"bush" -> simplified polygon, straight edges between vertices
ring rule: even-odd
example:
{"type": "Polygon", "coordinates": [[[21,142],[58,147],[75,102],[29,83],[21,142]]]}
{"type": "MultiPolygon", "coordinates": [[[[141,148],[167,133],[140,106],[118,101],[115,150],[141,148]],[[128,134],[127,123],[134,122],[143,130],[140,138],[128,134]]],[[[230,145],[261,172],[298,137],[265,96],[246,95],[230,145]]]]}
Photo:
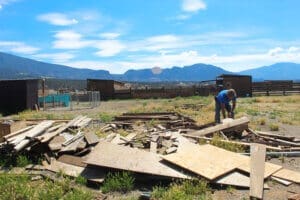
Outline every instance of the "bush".
{"type": "Polygon", "coordinates": [[[120,172],[122,173],[116,172],[118,173],[110,173],[108,174],[102,187],[101,188],[102,192],[105,193],[116,191],[120,192],[124,192],[124,193],[133,189],[134,185],[134,180],[135,180],[131,173],[127,172],[120,172]]]}

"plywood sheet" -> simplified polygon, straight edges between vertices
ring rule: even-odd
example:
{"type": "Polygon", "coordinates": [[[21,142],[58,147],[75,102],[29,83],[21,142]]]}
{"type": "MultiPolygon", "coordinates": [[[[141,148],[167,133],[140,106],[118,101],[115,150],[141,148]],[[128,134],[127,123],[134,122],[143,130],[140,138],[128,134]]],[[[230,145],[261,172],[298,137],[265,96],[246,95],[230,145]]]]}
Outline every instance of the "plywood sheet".
{"type": "MultiPolygon", "coordinates": [[[[250,180],[249,176],[247,176],[239,172],[235,171],[233,172],[231,172],[223,177],[216,179],[218,180],[213,181],[218,184],[227,185],[235,186],[240,187],[249,188],[250,186],[250,180]]],[[[269,188],[267,184],[264,184],[264,189],[268,189],[269,188]]]]}
{"type": "Polygon", "coordinates": [[[162,159],[156,154],[137,149],[124,146],[118,145],[103,141],[102,141],[97,144],[95,148],[89,155],[86,161],[87,164],[125,170],[142,173],[157,175],[169,177],[180,178],[188,178],[187,176],[180,172],[162,163],[162,159]]]}
{"type": "Polygon", "coordinates": [[[292,184],[292,182],[290,181],[285,180],[277,177],[271,176],[271,179],[276,181],[286,186],[288,186],[292,184]]]}
{"type": "Polygon", "coordinates": [[[105,173],[98,169],[86,167],[87,168],[72,165],[61,162],[60,161],[52,160],[51,164],[49,165],[44,165],[44,168],[50,171],[58,173],[58,172],[62,172],[69,176],[76,177],[80,175],[89,180],[92,181],[96,182],[101,183],[104,181],[105,173]]]}
{"type": "Polygon", "coordinates": [[[263,197],[263,188],[264,180],[265,162],[266,148],[264,145],[258,144],[251,144],[250,150],[251,154],[250,159],[250,192],[249,190],[250,197],[254,197],[260,199],[264,198],[263,197]]]}
{"type": "Polygon", "coordinates": [[[208,179],[212,180],[216,178],[237,168],[241,164],[243,160],[239,160],[235,155],[236,154],[225,150],[208,144],[206,145],[199,145],[190,143],[185,145],[179,144],[179,151],[176,153],[164,156],[162,158],[172,163],[191,171],[208,179]]]}
{"type": "Polygon", "coordinates": [[[300,172],[295,171],[287,169],[282,169],[280,170],[272,175],[272,176],[284,179],[284,180],[288,180],[299,184],[300,182],[300,172]]]}
{"type": "MultiPolygon", "coordinates": [[[[190,142],[185,138],[177,134],[177,139],[179,142],[179,146],[175,154],[167,155],[162,158],[170,162],[207,178],[212,179],[216,178],[236,168],[246,172],[250,174],[250,157],[246,156],[219,148],[209,144],[205,145],[200,145],[194,144],[190,142]],[[178,158],[175,157],[178,156],[178,158]]],[[[265,169],[264,178],[268,177],[283,167],[281,166],[266,162],[265,165],[265,169]]]]}

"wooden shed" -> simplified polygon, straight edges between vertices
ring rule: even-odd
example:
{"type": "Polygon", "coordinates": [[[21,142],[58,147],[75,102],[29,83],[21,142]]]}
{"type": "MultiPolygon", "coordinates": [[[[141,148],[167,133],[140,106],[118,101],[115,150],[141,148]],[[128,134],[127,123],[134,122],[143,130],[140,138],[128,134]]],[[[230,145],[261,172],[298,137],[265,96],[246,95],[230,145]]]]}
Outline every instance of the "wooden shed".
{"type": "Polygon", "coordinates": [[[230,89],[232,88],[236,90],[238,98],[239,97],[252,97],[252,76],[246,75],[240,75],[228,74],[224,74],[219,76],[216,78],[216,85],[221,89],[230,89]]]}
{"type": "Polygon", "coordinates": [[[38,88],[39,80],[37,79],[28,79],[24,80],[0,80],[0,113],[4,114],[5,115],[19,112],[28,109],[34,109],[36,104],[37,106],[38,104],[38,88]]]}
{"type": "Polygon", "coordinates": [[[87,90],[90,91],[98,91],[100,92],[101,100],[105,100],[112,99],[114,98],[115,92],[116,90],[120,90],[121,88],[125,88],[125,83],[113,80],[95,79],[87,79],[87,90]]]}

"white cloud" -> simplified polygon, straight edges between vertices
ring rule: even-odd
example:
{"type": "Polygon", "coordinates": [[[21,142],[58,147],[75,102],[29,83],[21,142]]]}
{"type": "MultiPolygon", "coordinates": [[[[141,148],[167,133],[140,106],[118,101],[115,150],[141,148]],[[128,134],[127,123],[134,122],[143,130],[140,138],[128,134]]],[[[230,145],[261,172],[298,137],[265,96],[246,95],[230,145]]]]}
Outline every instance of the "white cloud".
{"type": "Polygon", "coordinates": [[[177,18],[174,19],[179,20],[186,20],[192,17],[190,16],[192,15],[183,14],[181,14],[175,17],[177,18]]]}
{"type": "Polygon", "coordinates": [[[67,26],[77,24],[78,22],[77,20],[73,18],[69,18],[65,15],[60,13],[47,13],[45,14],[39,15],[37,18],[38,20],[50,23],[50,24],[60,26],[67,26]]]}
{"type": "Polygon", "coordinates": [[[75,55],[71,53],[51,53],[47,54],[40,54],[32,55],[35,57],[39,59],[50,59],[55,63],[67,62],[68,61],[75,57],[75,55]]]}
{"type": "Polygon", "coordinates": [[[28,54],[32,54],[37,52],[38,50],[39,52],[39,48],[32,46],[26,44],[22,42],[8,41],[0,41],[0,49],[3,51],[7,51],[17,53],[28,54]]]}
{"type": "Polygon", "coordinates": [[[204,1],[202,0],[183,0],[182,5],[182,10],[186,12],[196,12],[200,10],[205,10],[207,6],[206,5],[204,1]]]}
{"type": "Polygon", "coordinates": [[[100,56],[101,57],[109,57],[114,56],[118,54],[123,50],[125,49],[125,45],[120,42],[121,41],[115,40],[105,40],[97,42],[96,47],[101,50],[97,52],[96,51],[96,55],[100,56]]]}
{"type": "Polygon", "coordinates": [[[268,54],[271,56],[275,56],[279,53],[283,51],[284,50],[280,47],[275,47],[277,48],[271,49],[269,50],[268,54]]]}
{"type": "Polygon", "coordinates": [[[82,40],[82,35],[73,31],[65,30],[66,31],[61,31],[56,33],[54,36],[57,40],[56,39],[53,43],[53,48],[62,49],[79,49],[87,47],[92,44],[92,41],[86,41],[82,40]]]}
{"type": "Polygon", "coordinates": [[[120,33],[108,32],[106,33],[102,33],[101,32],[100,37],[107,39],[114,39],[118,38],[121,34],[120,33]]]}
{"type": "Polygon", "coordinates": [[[299,47],[295,47],[293,46],[289,48],[288,51],[289,52],[296,52],[300,50],[300,48],[299,47]]]}
{"type": "Polygon", "coordinates": [[[0,0],[0,11],[3,9],[4,5],[8,5],[8,4],[18,1],[16,0],[0,0]]]}

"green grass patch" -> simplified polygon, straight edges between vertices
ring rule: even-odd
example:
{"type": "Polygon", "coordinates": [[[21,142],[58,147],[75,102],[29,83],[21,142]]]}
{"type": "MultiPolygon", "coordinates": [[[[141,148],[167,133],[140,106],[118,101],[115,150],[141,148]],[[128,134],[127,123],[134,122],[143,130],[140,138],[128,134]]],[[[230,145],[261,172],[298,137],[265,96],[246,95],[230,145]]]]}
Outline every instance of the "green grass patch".
{"type": "Polygon", "coordinates": [[[118,172],[114,173],[109,173],[105,179],[105,181],[101,189],[103,193],[114,192],[114,191],[121,192],[125,193],[132,190],[134,187],[134,183],[135,179],[134,178],[130,172],[118,172]]]}
{"type": "Polygon", "coordinates": [[[111,122],[114,118],[115,117],[111,114],[107,113],[100,113],[99,116],[100,120],[105,123],[111,122]]]}
{"type": "Polygon", "coordinates": [[[211,194],[211,192],[208,186],[206,181],[200,180],[185,180],[187,181],[177,182],[171,183],[169,187],[168,188],[159,186],[154,187],[151,195],[151,199],[155,199],[174,200],[183,200],[181,199],[190,200],[198,199],[201,200],[205,200],[212,199],[211,194]]]}
{"type": "Polygon", "coordinates": [[[76,183],[82,185],[86,185],[87,183],[87,179],[80,175],[76,177],[75,180],[76,183]]]}
{"type": "Polygon", "coordinates": [[[25,174],[17,175],[13,174],[9,174],[3,173],[5,174],[0,174],[0,200],[22,199],[42,200],[54,199],[61,200],[86,200],[93,199],[93,193],[77,188],[72,188],[70,185],[70,180],[66,179],[62,181],[58,182],[53,182],[48,180],[40,181],[31,181],[31,177],[25,174]]]}
{"type": "Polygon", "coordinates": [[[210,144],[216,146],[230,151],[235,152],[241,153],[246,151],[245,147],[243,145],[222,141],[222,138],[217,135],[214,135],[212,140],[211,140],[210,144]]]}
{"type": "Polygon", "coordinates": [[[279,125],[275,123],[273,123],[269,125],[270,130],[273,131],[279,131],[279,125]]]}

